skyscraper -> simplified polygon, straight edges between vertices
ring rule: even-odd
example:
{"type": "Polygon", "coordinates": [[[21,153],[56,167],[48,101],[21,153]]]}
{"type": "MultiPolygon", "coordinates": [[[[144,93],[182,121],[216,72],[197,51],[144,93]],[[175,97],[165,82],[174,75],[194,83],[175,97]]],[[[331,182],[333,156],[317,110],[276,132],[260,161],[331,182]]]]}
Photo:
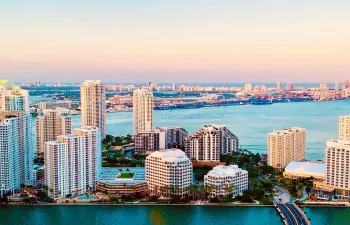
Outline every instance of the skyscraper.
{"type": "Polygon", "coordinates": [[[105,102],[106,98],[104,86],[102,80],[87,80],[82,83],[80,88],[81,100],[81,122],[82,126],[90,126],[99,127],[101,132],[102,137],[106,137],[106,107],[105,102]]]}
{"type": "Polygon", "coordinates": [[[344,115],[339,117],[339,139],[342,140],[350,140],[350,115],[344,115]]]}
{"type": "Polygon", "coordinates": [[[28,91],[22,89],[18,86],[8,80],[1,80],[0,83],[0,111],[20,111],[26,113],[30,113],[28,91]]]}
{"type": "Polygon", "coordinates": [[[335,83],[335,88],[334,88],[337,92],[339,89],[339,82],[337,80],[335,83]]]}
{"type": "Polygon", "coordinates": [[[96,182],[101,171],[101,135],[98,127],[82,127],[74,130],[74,134],[58,136],[56,141],[50,141],[45,143],[45,181],[48,186],[48,188],[53,190],[48,194],[52,197],[64,197],[69,194],[83,194],[90,190],[95,190],[96,182]]]}
{"type": "Polygon", "coordinates": [[[267,146],[268,150],[268,165],[269,165],[275,168],[283,168],[292,161],[300,161],[305,159],[306,130],[304,128],[300,128],[292,127],[292,128],[276,131],[272,133],[268,134],[268,142],[267,146]]]}
{"type": "Polygon", "coordinates": [[[153,128],[153,96],[152,92],[149,91],[144,89],[138,89],[134,91],[133,96],[133,125],[134,127],[133,131],[134,135],[141,131],[151,131],[153,128]]]}
{"type": "Polygon", "coordinates": [[[288,82],[287,85],[287,90],[293,90],[294,88],[292,83],[290,82],[288,82]]]}
{"type": "MultiPolygon", "coordinates": [[[[4,139],[4,145],[12,145],[14,150],[18,152],[19,159],[12,160],[12,162],[19,162],[16,165],[16,171],[19,175],[20,183],[23,184],[32,184],[32,176],[34,153],[33,136],[34,138],[33,129],[33,123],[29,108],[28,91],[22,89],[8,80],[2,80],[0,83],[0,120],[9,123],[8,118],[17,118],[10,121],[17,124],[16,127],[17,130],[11,135],[9,135],[10,139],[4,139]],[[13,144],[14,141],[17,144],[13,144]]],[[[15,129],[13,125],[9,125],[14,129],[15,129]]]]}
{"type": "Polygon", "coordinates": [[[176,83],[172,83],[172,90],[175,91],[177,90],[177,84],[176,83]]]}
{"type": "Polygon", "coordinates": [[[19,146],[20,141],[19,140],[19,121],[17,117],[0,117],[0,179],[0,196],[2,197],[4,193],[8,192],[12,192],[20,188],[20,173],[19,169],[20,165],[19,146]]]}
{"type": "Polygon", "coordinates": [[[220,155],[230,154],[238,150],[238,138],[232,133],[223,125],[217,125],[211,124],[203,126],[199,131],[192,134],[186,138],[185,143],[185,150],[186,154],[191,160],[200,161],[220,161],[220,155]]]}
{"type": "Polygon", "coordinates": [[[275,89],[280,90],[282,89],[282,85],[281,81],[278,81],[277,84],[277,88],[275,89]]]}
{"type": "Polygon", "coordinates": [[[247,93],[248,92],[252,91],[252,84],[248,83],[246,85],[245,83],[244,89],[247,93]]]}
{"type": "Polygon", "coordinates": [[[335,191],[335,196],[338,197],[348,199],[350,198],[350,170],[349,166],[350,160],[350,140],[328,140],[326,145],[325,160],[325,166],[326,170],[325,179],[326,184],[334,187],[335,191]]]}
{"type": "Polygon", "coordinates": [[[56,109],[45,109],[41,111],[36,119],[36,147],[37,155],[43,157],[44,150],[45,146],[45,142],[49,141],[53,141],[57,139],[57,136],[71,134],[72,124],[71,117],[68,109],[60,108],[56,109]]]}

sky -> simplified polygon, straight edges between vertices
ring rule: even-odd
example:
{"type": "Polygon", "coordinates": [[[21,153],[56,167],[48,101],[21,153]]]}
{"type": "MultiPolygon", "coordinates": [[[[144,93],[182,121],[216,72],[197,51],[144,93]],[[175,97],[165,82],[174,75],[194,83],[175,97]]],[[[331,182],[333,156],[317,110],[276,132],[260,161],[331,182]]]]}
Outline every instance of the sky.
{"type": "Polygon", "coordinates": [[[107,82],[231,82],[273,82],[278,80],[297,82],[323,82],[350,79],[350,0],[178,0],[174,1],[156,0],[23,0],[0,0],[0,79],[9,79],[19,82],[30,82],[38,79],[44,82],[75,82],[87,79],[101,79],[107,82]]]}

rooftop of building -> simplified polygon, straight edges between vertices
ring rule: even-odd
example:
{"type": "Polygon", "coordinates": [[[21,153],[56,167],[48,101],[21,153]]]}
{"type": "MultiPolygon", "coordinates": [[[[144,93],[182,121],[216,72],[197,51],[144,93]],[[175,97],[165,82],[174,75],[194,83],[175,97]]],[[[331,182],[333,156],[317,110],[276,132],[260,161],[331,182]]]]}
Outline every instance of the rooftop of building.
{"type": "Polygon", "coordinates": [[[133,93],[144,94],[149,94],[153,95],[154,94],[150,91],[146,89],[142,88],[139,88],[135,89],[133,93]]]}
{"type": "Polygon", "coordinates": [[[280,135],[290,133],[298,132],[302,131],[306,132],[306,129],[305,128],[297,127],[290,127],[292,128],[288,128],[280,130],[275,131],[271,133],[268,134],[271,135],[280,135]]]}
{"type": "Polygon", "coordinates": [[[120,168],[112,167],[104,167],[101,169],[101,173],[99,177],[98,181],[107,184],[122,185],[126,184],[127,185],[133,185],[145,182],[145,168],[143,167],[118,167],[120,168]],[[126,179],[124,178],[118,178],[118,174],[120,174],[121,173],[134,173],[135,175],[131,178],[126,179]]]}
{"type": "Polygon", "coordinates": [[[325,164],[323,162],[319,161],[291,161],[285,168],[285,172],[297,175],[297,174],[310,176],[317,177],[324,177],[325,175],[325,171],[324,173],[325,168],[325,164]]]}
{"type": "Polygon", "coordinates": [[[230,165],[228,166],[220,165],[215,167],[210,171],[209,171],[207,175],[214,177],[221,177],[230,176],[234,176],[239,172],[246,174],[248,174],[249,173],[245,170],[243,170],[236,165],[230,165]]]}
{"type": "Polygon", "coordinates": [[[182,150],[174,148],[170,149],[167,149],[153,152],[147,157],[155,157],[160,158],[164,161],[172,162],[179,161],[189,161],[188,157],[186,155],[182,150]]]}
{"type": "Polygon", "coordinates": [[[350,150],[350,140],[343,140],[339,139],[335,140],[331,139],[327,141],[327,145],[325,146],[330,147],[341,148],[345,149],[350,150]]]}
{"type": "Polygon", "coordinates": [[[19,85],[15,85],[12,81],[8,80],[0,80],[0,86],[10,85],[9,86],[11,91],[12,90],[22,90],[22,89],[19,85]]]}
{"type": "Polygon", "coordinates": [[[86,80],[81,84],[84,85],[99,84],[100,84],[104,83],[100,80],[86,80]]]}

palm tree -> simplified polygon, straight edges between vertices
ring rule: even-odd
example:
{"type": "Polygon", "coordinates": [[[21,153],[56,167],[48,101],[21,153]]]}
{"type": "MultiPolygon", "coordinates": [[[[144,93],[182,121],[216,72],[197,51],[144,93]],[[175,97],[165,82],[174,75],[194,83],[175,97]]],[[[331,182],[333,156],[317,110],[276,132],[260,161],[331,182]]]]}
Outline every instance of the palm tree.
{"type": "Polygon", "coordinates": [[[195,201],[197,192],[198,190],[198,186],[196,184],[192,184],[191,187],[190,191],[192,196],[193,196],[193,200],[195,201]]]}
{"type": "Polygon", "coordinates": [[[214,191],[215,186],[213,185],[208,185],[207,188],[207,193],[209,193],[209,199],[211,199],[212,193],[213,189],[214,191]]]}
{"type": "Polygon", "coordinates": [[[225,184],[224,188],[223,188],[225,192],[225,199],[227,200],[232,193],[233,189],[233,187],[231,185],[225,184]]]}
{"type": "Polygon", "coordinates": [[[302,183],[297,183],[296,187],[297,193],[298,196],[302,196],[302,192],[301,192],[304,186],[302,183]]]}
{"type": "Polygon", "coordinates": [[[200,185],[200,191],[202,199],[204,195],[204,202],[205,200],[207,191],[207,187],[209,186],[205,185],[201,184],[203,185],[200,185]]]}
{"type": "Polygon", "coordinates": [[[134,185],[132,185],[131,188],[133,192],[133,196],[135,199],[136,191],[136,186],[134,185]]]}
{"type": "Polygon", "coordinates": [[[43,189],[46,194],[48,190],[48,187],[45,183],[44,185],[43,183],[42,188],[43,189]]]}
{"type": "Polygon", "coordinates": [[[50,187],[49,191],[51,195],[51,197],[55,197],[52,195],[54,194],[54,190],[51,188],[50,187]]]}

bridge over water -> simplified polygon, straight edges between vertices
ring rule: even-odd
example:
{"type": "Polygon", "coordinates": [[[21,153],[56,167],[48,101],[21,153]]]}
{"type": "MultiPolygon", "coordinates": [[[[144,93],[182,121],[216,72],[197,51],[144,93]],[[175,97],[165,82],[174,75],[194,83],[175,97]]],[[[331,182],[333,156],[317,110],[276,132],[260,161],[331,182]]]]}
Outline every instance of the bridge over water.
{"type": "Polygon", "coordinates": [[[310,221],[308,219],[305,215],[295,203],[294,202],[292,203],[280,203],[275,205],[283,220],[286,225],[310,225],[310,221]]]}

